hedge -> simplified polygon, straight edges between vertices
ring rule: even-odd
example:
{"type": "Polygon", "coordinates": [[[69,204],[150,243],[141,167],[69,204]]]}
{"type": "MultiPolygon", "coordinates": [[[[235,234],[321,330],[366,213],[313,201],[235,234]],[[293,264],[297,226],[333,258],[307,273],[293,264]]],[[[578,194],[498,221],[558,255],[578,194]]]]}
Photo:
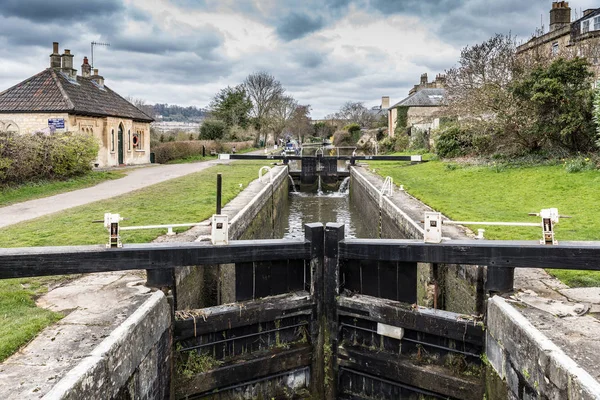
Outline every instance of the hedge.
{"type": "Polygon", "coordinates": [[[166,163],[173,160],[184,159],[190,157],[202,155],[203,145],[208,156],[213,149],[216,153],[231,152],[232,147],[235,147],[237,152],[238,151],[251,147],[253,143],[252,141],[238,142],[229,142],[225,143],[211,140],[203,140],[199,141],[178,141],[161,143],[151,149],[155,156],[156,163],[166,163]]]}
{"type": "Polygon", "coordinates": [[[37,133],[31,135],[27,134],[21,135],[13,133],[0,133],[0,186],[43,180],[57,180],[85,174],[91,170],[93,161],[97,158],[99,147],[98,141],[92,136],[88,134],[67,132],[48,135],[37,133]]]}

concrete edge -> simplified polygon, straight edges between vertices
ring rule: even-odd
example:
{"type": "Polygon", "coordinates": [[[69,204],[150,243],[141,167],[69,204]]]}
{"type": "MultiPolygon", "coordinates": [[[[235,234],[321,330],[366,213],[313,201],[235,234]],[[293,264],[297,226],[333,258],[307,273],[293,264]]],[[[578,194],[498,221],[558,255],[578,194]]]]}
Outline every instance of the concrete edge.
{"type": "MultiPolygon", "coordinates": [[[[274,168],[281,169],[275,172],[272,178],[272,182],[268,182],[252,199],[249,203],[245,205],[243,209],[242,209],[229,221],[230,225],[230,232],[238,231],[243,226],[244,222],[242,217],[247,219],[247,215],[245,215],[248,211],[253,208],[256,203],[264,199],[265,193],[275,188],[275,185],[280,185],[282,180],[285,179],[286,174],[289,174],[287,166],[275,166],[274,168]],[[242,224],[242,226],[236,227],[237,224],[242,224]]],[[[257,179],[252,182],[256,182],[259,180],[257,179]]],[[[246,221],[245,223],[247,224],[250,222],[246,221]]],[[[251,216],[254,218],[254,215],[251,216]]]]}
{"type": "MultiPolygon", "coordinates": [[[[600,383],[580,366],[554,343],[530,323],[520,312],[515,309],[504,299],[498,296],[495,296],[488,300],[488,308],[495,306],[502,313],[520,329],[524,335],[536,345],[540,352],[550,359],[556,368],[564,370],[568,377],[569,385],[569,399],[588,398],[600,399],[600,383]]],[[[503,361],[500,366],[497,362],[491,362],[491,365],[499,376],[504,379],[506,375],[503,361]]],[[[486,342],[486,354],[488,351],[488,345],[486,342]]],[[[492,339],[497,339],[488,332],[492,339]]],[[[495,343],[493,344],[502,346],[502,343],[495,343]]],[[[492,314],[488,310],[488,316],[492,314]]],[[[489,341],[489,336],[486,341],[489,341]]]]}
{"type": "Polygon", "coordinates": [[[48,400],[61,399],[79,399],[83,393],[92,397],[96,394],[100,397],[113,397],[117,393],[107,393],[111,387],[119,388],[124,385],[129,377],[163,334],[171,325],[170,307],[163,292],[158,290],[146,300],[143,304],[92,351],[89,356],[85,358],[68,372],[43,398],[48,400]],[[124,351],[132,354],[133,359],[126,359],[119,354],[124,351]]]}
{"type": "MultiPolygon", "coordinates": [[[[419,232],[424,236],[424,229],[418,224],[407,214],[390,200],[390,199],[383,195],[383,200],[391,207],[397,212],[410,224],[419,232]]],[[[376,188],[373,184],[360,173],[357,168],[352,168],[352,172],[360,177],[362,181],[367,184],[377,192],[380,192],[380,190],[376,188]]]]}

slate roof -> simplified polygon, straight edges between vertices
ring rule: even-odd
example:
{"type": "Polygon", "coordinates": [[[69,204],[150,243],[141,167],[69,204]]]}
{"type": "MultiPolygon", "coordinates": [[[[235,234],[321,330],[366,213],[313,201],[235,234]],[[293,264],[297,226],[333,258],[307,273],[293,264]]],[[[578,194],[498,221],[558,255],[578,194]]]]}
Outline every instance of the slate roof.
{"type": "Polygon", "coordinates": [[[446,92],[446,90],[442,88],[424,88],[411,95],[390,107],[392,109],[400,106],[415,107],[427,107],[440,106],[446,92]]]}
{"type": "Polygon", "coordinates": [[[79,115],[120,117],[145,122],[153,122],[152,118],[106,86],[101,88],[91,79],[78,76],[75,82],[58,70],[49,68],[0,93],[0,113],[64,112],[79,115]]]}

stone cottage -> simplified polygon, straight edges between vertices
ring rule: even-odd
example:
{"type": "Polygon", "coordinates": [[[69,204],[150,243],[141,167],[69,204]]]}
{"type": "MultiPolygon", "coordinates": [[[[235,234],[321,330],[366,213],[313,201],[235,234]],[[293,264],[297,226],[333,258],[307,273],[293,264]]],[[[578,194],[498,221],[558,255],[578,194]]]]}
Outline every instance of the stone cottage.
{"type": "Polygon", "coordinates": [[[80,77],[73,67],[73,56],[67,48],[60,56],[58,43],[54,41],[49,68],[0,93],[0,131],[11,131],[21,134],[64,132],[79,132],[95,136],[101,145],[95,165],[101,167],[150,163],[150,123],[154,120],[104,84],[104,78],[98,74],[97,68],[92,72],[86,56],[84,57],[80,77]]]}
{"type": "Polygon", "coordinates": [[[427,73],[421,75],[420,84],[414,86],[409,92],[409,96],[388,108],[388,131],[390,136],[394,137],[394,131],[399,121],[399,113],[402,113],[402,119],[404,126],[399,128],[409,128],[419,129],[425,131],[439,127],[439,119],[437,115],[442,106],[442,101],[446,92],[444,88],[446,80],[444,75],[439,74],[434,81],[428,82],[427,73]]]}

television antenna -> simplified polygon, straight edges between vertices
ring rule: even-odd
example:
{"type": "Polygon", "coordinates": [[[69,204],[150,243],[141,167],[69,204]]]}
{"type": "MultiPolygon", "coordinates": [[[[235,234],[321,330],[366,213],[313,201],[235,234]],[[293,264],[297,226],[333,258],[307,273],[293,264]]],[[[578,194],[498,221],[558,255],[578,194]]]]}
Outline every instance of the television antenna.
{"type": "Polygon", "coordinates": [[[91,44],[91,66],[93,69],[94,63],[94,46],[104,46],[109,47],[110,45],[110,43],[98,42],[92,41],[91,44]]]}

